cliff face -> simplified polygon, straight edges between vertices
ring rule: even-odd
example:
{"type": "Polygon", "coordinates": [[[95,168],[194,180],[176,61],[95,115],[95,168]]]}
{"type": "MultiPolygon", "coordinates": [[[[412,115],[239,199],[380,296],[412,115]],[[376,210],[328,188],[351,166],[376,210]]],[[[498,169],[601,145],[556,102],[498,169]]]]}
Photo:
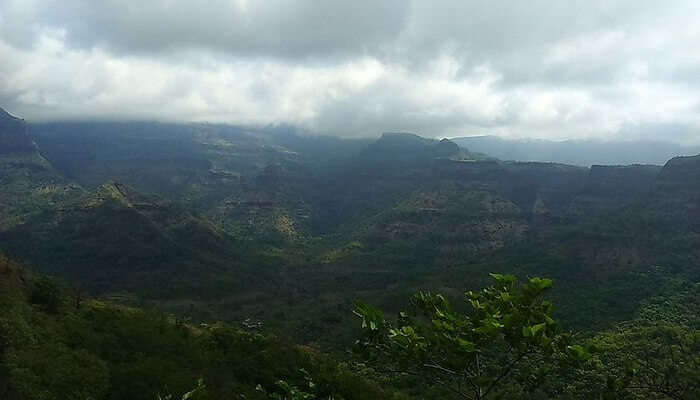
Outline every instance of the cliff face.
{"type": "Polygon", "coordinates": [[[676,157],[667,162],[659,174],[653,191],[652,206],[659,212],[671,217],[675,217],[676,221],[683,224],[691,224],[700,230],[700,155],[689,157],[676,157]]]}
{"type": "Polygon", "coordinates": [[[30,153],[35,151],[36,147],[32,138],[29,134],[27,125],[24,120],[18,118],[11,115],[4,110],[0,108],[0,154],[23,153],[30,153]]]}
{"type": "Polygon", "coordinates": [[[584,216],[593,216],[603,214],[612,210],[625,208],[635,204],[642,204],[648,199],[661,167],[652,165],[608,166],[595,165],[591,167],[584,186],[571,205],[570,211],[573,215],[584,216]]]}
{"type": "Polygon", "coordinates": [[[589,176],[586,187],[586,192],[594,195],[610,197],[635,197],[646,196],[652,187],[655,180],[662,167],[651,165],[609,166],[595,165],[591,167],[589,176]]]}

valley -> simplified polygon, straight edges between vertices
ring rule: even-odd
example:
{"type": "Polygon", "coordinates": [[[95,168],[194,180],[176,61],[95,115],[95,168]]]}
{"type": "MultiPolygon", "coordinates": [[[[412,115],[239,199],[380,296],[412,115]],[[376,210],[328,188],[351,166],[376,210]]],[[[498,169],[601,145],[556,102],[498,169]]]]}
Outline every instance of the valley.
{"type": "Polygon", "coordinates": [[[662,289],[665,278],[697,279],[699,210],[694,175],[700,174],[700,163],[693,157],[671,159],[664,168],[645,165],[576,167],[559,164],[498,161],[462,148],[449,141],[428,140],[411,134],[385,134],[375,141],[303,136],[280,128],[249,129],[222,125],[172,125],[156,123],[55,123],[24,126],[17,131],[31,130],[36,145],[3,157],[4,217],[0,240],[2,250],[40,271],[78,284],[93,295],[123,298],[204,319],[223,318],[230,321],[259,320],[272,329],[293,333],[301,341],[316,339],[319,332],[343,332],[352,319],[350,305],[361,297],[389,307],[421,288],[454,293],[483,284],[486,274],[493,271],[550,276],[558,281],[556,296],[571,327],[584,330],[602,328],[633,315],[638,303],[662,289]]]}

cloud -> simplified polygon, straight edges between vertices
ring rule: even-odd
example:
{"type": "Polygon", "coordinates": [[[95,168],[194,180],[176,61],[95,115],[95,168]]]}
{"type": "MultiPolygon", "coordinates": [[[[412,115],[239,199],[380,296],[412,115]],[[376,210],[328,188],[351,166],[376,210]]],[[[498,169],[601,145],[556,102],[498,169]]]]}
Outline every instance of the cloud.
{"type": "Polygon", "coordinates": [[[636,135],[688,143],[700,143],[700,74],[700,55],[691,50],[700,39],[700,4],[693,1],[677,2],[673,7],[654,1],[447,1],[356,1],[352,2],[212,0],[205,3],[168,0],[138,1],[34,0],[5,0],[0,7],[0,105],[31,120],[76,119],[155,119],[173,121],[204,121],[249,124],[290,123],[318,133],[348,136],[374,136],[385,130],[406,130],[437,137],[476,134],[549,138],[623,138],[636,135]]]}
{"type": "Polygon", "coordinates": [[[208,0],[204,2],[161,0],[138,1],[110,0],[50,0],[46,2],[8,0],[7,13],[20,26],[38,26],[65,30],[67,42],[71,47],[82,48],[102,47],[118,54],[138,53],[147,55],[191,48],[205,48],[242,56],[298,58],[335,55],[350,55],[373,50],[392,40],[402,29],[410,4],[402,0],[388,0],[379,2],[371,0],[357,0],[350,2],[321,2],[313,0],[274,0],[266,1],[240,0],[208,0]]]}

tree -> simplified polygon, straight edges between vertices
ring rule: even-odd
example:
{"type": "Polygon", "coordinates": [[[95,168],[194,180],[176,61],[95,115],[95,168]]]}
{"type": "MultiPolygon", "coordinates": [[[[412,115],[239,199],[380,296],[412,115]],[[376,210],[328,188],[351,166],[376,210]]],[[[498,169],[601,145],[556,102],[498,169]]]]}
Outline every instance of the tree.
{"type": "Polygon", "coordinates": [[[53,279],[46,277],[40,277],[33,282],[30,292],[30,302],[41,307],[45,311],[53,314],[57,313],[61,302],[61,290],[53,279]]]}
{"type": "MultiPolygon", "coordinates": [[[[543,294],[553,286],[553,280],[533,278],[522,284],[512,275],[491,274],[497,283],[479,292],[467,292],[464,297],[472,309],[465,313],[456,311],[445,297],[439,294],[421,293],[414,296],[411,303],[416,312],[411,315],[402,311],[396,321],[388,321],[380,310],[365,304],[358,304],[354,312],[362,319],[363,334],[358,344],[372,360],[383,364],[386,371],[413,375],[449,392],[456,398],[479,400],[494,398],[516,398],[520,396],[532,398],[546,386],[544,382],[570,365],[584,361],[590,357],[586,348],[572,344],[572,336],[561,332],[557,322],[552,317],[553,304],[543,299],[543,294]]],[[[551,391],[562,390],[561,386],[553,385],[551,391]]]]}
{"type": "Polygon", "coordinates": [[[9,352],[6,357],[11,387],[17,394],[19,399],[59,400],[66,399],[106,399],[110,389],[109,370],[107,364],[94,355],[84,350],[71,349],[61,343],[53,341],[47,341],[33,346],[9,352]]]}
{"type": "Polygon", "coordinates": [[[594,356],[590,366],[595,368],[589,368],[578,382],[581,387],[579,391],[585,393],[588,398],[638,399],[688,400],[700,398],[700,332],[687,327],[665,323],[657,323],[645,324],[643,320],[620,325],[617,329],[599,334],[591,342],[599,351],[594,356]]]}
{"type": "MultiPolygon", "coordinates": [[[[198,396],[206,396],[206,384],[205,386],[204,381],[201,377],[197,382],[197,386],[192,390],[184,394],[181,398],[181,400],[193,400],[198,398],[198,396]]],[[[157,396],[157,400],[173,400],[172,394],[160,395],[159,393],[157,396]]]]}

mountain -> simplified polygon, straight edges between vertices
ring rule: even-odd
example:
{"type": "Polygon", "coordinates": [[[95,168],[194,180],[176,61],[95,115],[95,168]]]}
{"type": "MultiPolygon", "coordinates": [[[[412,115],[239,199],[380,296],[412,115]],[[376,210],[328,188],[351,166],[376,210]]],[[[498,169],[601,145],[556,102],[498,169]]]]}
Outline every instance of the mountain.
{"type": "Polygon", "coordinates": [[[438,140],[427,139],[414,134],[406,133],[384,133],[380,138],[366,147],[359,156],[363,163],[367,163],[367,166],[373,167],[383,164],[394,168],[409,165],[415,166],[419,163],[429,162],[436,159],[465,159],[469,156],[458,145],[448,139],[438,140]]]}
{"type": "Polygon", "coordinates": [[[479,152],[504,160],[552,162],[584,166],[599,165],[617,165],[644,164],[663,165],[668,160],[676,156],[691,155],[700,153],[700,147],[689,147],[667,142],[649,141],[611,141],[577,140],[558,141],[523,139],[505,139],[495,136],[475,136],[450,139],[456,143],[474,152],[479,152]]]}
{"type": "Polygon", "coordinates": [[[0,109],[0,184],[2,188],[0,192],[0,231],[5,231],[23,223],[37,213],[60,207],[65,202],[83,193],[82,188],[64,177],[40,152],[34,141],[34,137],[30,134],[27,124],[22,120],[11,116],[0,109]]]}
{"type": "Polygon", "coordinates": [[[247,279],[255,281],[255,277],[246,277],[246,268],[237,255],[234,241],[208,220],[196,217],[176,205],[153,196],[146,196],[123,184],[110,181],[94,190],[83,193],[58,207],[44,207],[18,224],[0,230],[0,246],[15,257],[31,263],[37,271],[59,276],[77,282],[94,293],[126,290],[170,295],[186,288],[191,293],[200,282],[227,281],[228,290],[246,285],[247,279]]]}
{"type": "MultiPolygon", "coordinates": [[[[22,125],[22,133],[32,145],[21,152],[0,154],[0,247],[15,258],[30,263],[36,271],[68,279],[95,293],[127,290],[142,293],[175,293],[185,286],[190,294],[199,283],[219,280],[227,290],[264,278],[265,273],[250,275],[245,257],[241,256],[233,238],[205,217],[196,216],[177,203],[152,194],[144,194],[132,187],[107,178],[98,184],[91,184],[96,171],[88,164],[80,162],[81,156],[90,150],[91,141],[67,140],[62,143],[61,157],[55,157],[56,149],[50,147],[46,153],[53,161],[48,160],[41,154],[45,149],[34,144],[33,137],[21,120],[13,119],[15,124],[2,125],[1,137],[10,137],[17,134],[16,127],[22,125]],[[79,166],[84,173],[76,181],[72,166],[79,166]],[[64,169],[54,168],[54,160],[64,169]]],[[[146,158],[141,167],[145,174],[153,173],[165,181],[172,178],[159,162],[167,157],[158,155],[156,161],[146,158]]],[[[192,165],[176,158],[169,164],[185,169],[192,165]]],[[[111,165],[108,172],[97,172],[115,178],[123,177],[111,165]]],[[[145,187],[153,181],[136,180],[145,187]]],[[[118,154],[129,155],[136,146],[118,154]]],[[[110,161],[125,167],[120,158],[110,161]]],[[[161,153],[169,151],[167,146],[160,145],[161,153]]],[[[97,145],[93,149],[110,150],[97,145]]],[[[92,164],[94,157],[86,159],[92,164]]]]}

